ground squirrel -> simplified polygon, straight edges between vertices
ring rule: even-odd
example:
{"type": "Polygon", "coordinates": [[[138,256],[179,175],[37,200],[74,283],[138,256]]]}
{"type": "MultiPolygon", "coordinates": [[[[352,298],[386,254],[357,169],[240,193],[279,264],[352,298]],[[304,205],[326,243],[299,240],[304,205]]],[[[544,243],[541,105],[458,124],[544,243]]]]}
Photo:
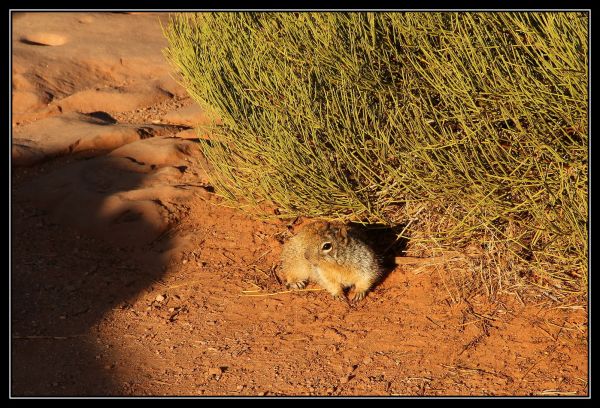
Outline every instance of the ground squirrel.
{"type": "Polygon", "coordinates": [[[289,288],[304,288],[309,280],[316,282],[338,299],[344,299],[344,288],[354,287],[353,301],[361,300],[381,275],[381,266],[373,250],[345,226],[341,224],[317,221],[306,226],[285,244],[281,254],[282,270],[289,288]]]}

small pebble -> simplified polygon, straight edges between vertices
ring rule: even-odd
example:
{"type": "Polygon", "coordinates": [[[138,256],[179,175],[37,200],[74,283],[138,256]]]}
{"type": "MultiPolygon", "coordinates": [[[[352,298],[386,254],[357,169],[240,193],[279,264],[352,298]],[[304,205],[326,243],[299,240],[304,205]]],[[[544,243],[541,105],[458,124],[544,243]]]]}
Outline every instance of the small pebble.
{"type": "Polygon", "coordinates": [[[221,377],[223,370],[220,368],[222,367],[215,367],[208,370],[208,377],[214,377],[217,381],[221,377]]]}
{"type": "Polygon", "coordinates": [[[88,24],[94,21],[94,18],[90,16],[86,15],[84,16],[83,16],[78,19],[79,23],[86,24],[88,24]]]}
{"type": "Polygon", "coordinates": [[[156,296],[155,300],[158,302],[163,302],[165,300],[165,296],[159,294],[159,295],[156,296]]]}

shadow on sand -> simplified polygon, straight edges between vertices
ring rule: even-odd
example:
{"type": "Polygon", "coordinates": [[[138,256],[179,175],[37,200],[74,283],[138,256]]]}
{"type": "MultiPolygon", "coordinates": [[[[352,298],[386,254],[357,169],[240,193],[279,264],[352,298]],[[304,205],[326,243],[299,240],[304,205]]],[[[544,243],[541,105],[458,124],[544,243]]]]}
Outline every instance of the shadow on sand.
{"type": "Polygon", "coordinates": [[[146,179],[162,169],[152,164],[104,156],[90,159],[60,158],[43,164],[36,169],[13,168],[11,244],[11,396],[99,396],[127,394],[127,384],[119,384],[116,363],[122,350],[116,350],[101,337],[99,327],[110,324],[110,317],[114,310],[127,310],[130,300],[151,286],[162,277],[166,268],[163,253],[171,246],[164,225],[148,217],[160,205],[144,199],[139,206],[113,203],[120,193],[138,189],[146,179]]]}
{"type": "Polygon", "coordinates": [[[408,240],[405,238],[398,238],[405,226],[404,224],[391,227],[383,224],[374,224],[364,225],[356,223],[351,223],[350,228],[372,248],[380,262],[383,271],[380,278],[375,284],[376,287],[386,278],[388,274],[396,268],[395,258],[402,255],[407,248],[408,240]]]}

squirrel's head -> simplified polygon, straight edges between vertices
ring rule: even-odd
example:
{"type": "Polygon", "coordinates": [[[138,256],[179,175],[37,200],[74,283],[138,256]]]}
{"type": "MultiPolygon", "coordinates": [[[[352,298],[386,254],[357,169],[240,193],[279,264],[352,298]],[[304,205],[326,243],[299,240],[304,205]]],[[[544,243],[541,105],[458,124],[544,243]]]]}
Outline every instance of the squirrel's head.
{"type": "Polygon", "coordinates": [[[347,227],[342,224],[325,222],[323,223],[317,223],[313,224],[311,232],[313,236],[311,247],[306,248],[304,256],[311,263],[316,264],[320,260],[324,260],[334,262],[339,259],[339,255],[347,245],[349,240],[347,227]]]}

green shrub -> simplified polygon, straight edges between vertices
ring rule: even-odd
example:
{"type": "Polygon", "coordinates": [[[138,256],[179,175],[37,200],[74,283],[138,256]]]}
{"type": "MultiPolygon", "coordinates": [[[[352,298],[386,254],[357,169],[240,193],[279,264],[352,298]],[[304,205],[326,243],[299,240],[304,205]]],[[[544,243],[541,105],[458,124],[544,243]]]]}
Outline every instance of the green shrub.
{"type": "Polygon", "coordinates": [[[351,221],[403,224],[413,252],[478,249],[486,254],[469,262],[489,293],[519,285],[538,286],[556,298],[571,293],[585,294],[587,283],[588,14],[584,13],[407,13],[223,13],[179,14],[172,17],[165,31],[170,46],[164,52],[180,73],[191,97],[222,119],[222,125],[212,127],[213,141],[201,141],[204,153],[214,168],[213,182],[217,192],[236,205],[255,208],[265,202],[277,204],[283,217],[299,215],[351,221]]]}

